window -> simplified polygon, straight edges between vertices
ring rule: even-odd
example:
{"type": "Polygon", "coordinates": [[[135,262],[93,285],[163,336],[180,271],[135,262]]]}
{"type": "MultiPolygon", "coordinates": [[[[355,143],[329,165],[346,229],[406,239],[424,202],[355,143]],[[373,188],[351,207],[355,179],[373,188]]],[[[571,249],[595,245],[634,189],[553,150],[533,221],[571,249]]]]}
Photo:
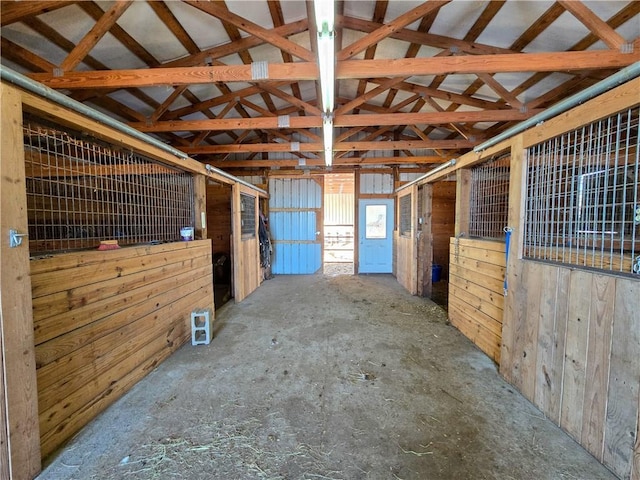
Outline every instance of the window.
{"type": "Polygon", "coordinates": [[[525,253],[527,257],[631,274],[640,274],[640,169],[638,133],[639,108],[635,107],[530,148],[528,154],[529,159],[525,233],[525,253]]]}
{"type": "Polygon", "coordinates": [[[365,221],[366,225],[365,230],[365,239],[385,239],[387,236],[386,230],[387,212],[387,205],[365,205],[365,221]]]}
{"type": "Polygon", "coordinates": [[[507,226],[510,165],[510,157],[503,157],[486,162],[471,168],[470,214],[469,233],[470,237],[493,239],[504,239],[504,227],[507,226]]]}
{"type": "Polygon", "coordinates": [[[242,238],[255,238],[256,234],[256,197],[246,194],[240,194],[241,220],[241,230],[242,238]]]}
{"type": "Polygon", "coordinates": [[[119,245],[142,243],[180,241],[180,230],[194,225],[194,192],[192,175],[181,170],[166,166],[143,156],[77,132],[64,131],[59,127],[26,116],[23,126],[30,253],[38,253],[98,247],[101,240],[117,240],[119,245]]]}
{"type": "Polygon", "coordinates": [[[408,194],[399,198],[399,204],[400,211],[399,220],[399,232],[401,236],[410,236],[412,224],[411,219],[411,196],[412,195],[408,194]]]}

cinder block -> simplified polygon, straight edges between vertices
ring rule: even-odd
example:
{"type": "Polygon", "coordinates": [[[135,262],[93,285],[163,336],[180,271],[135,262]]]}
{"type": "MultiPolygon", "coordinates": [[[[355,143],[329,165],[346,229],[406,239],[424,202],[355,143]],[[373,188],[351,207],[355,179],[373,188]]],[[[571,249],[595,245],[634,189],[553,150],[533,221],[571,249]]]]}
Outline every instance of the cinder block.
{"type": "Polygon", "coordinates": [[[211,340],[211,330],[210,311],[205,309],[206,310],[196,310],[191,313],[192,345],[208,345],[211,340]]]}

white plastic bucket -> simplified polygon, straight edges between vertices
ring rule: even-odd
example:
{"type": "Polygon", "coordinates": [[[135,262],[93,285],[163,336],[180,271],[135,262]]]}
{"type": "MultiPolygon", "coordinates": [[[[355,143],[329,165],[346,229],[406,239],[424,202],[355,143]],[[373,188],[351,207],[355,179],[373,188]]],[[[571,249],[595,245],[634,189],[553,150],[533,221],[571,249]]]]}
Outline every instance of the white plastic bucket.
{"type": "Polygon", "coordinates": [[[192,241],[194,237],[194,228],[192,227],[184,227],[180,229],[180,234],[183,241],[192,241]]]}

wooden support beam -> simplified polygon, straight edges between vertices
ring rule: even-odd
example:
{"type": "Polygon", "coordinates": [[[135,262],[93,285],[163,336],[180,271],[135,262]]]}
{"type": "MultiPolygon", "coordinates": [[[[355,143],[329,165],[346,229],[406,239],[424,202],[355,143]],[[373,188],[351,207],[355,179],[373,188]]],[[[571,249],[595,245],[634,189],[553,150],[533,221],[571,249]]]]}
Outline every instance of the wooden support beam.
{"type": "Polygon", "coordinates": [[[388,90],[399,83],[404,82],[408,77],[402,77],[398,78],[393,78],[389,79],[375,88],[345,104],[336,109],[335,114],[338,115],[343,114],[351,110],[356,108],[360,105],[388,90]]]}
{"type": "MultiPolygon", "coordinates": [[[[335,158],[332,165],[334,166],[365,165],[421,165],[440,164],[448,159],[437,156],[415,156],[413,157],[357,157],[335,158]]],[[[277,166],[283,168],[300,166],[300,159],[291,159],[275,160],[231,160],[219,161],[213,160],[204,162],[215,167],[227,170],[231,168],[269,168],[272,166],[277,166]]],[[[316,159],[306,159],[303,165],[307,166],[324,167],[325,163],[323,158],[316,159]]]]}
{"type": "Polygon", "coordinates": [[[85,36],[81,39],[73,50],[64,60],[59,67],[64,71],[70,71],[74,69],[90,51],[111,28],[131,4],[131,0],[125,1],[118,1],[107,11],[102,16],[85,36]]]}
{"type": "Polygon", "coordinates": [[[152,123],[153,122],[157,121],[163,114],[187,88],[187,85],[182,85],[174,89],[174,90],[165,100],[153,113],[149,119],[152,123]]]}
{"type": "MultiPolygon", "coordinates": [[[[507,110],[408,113],[393,113],[370,115],[361,114],[355,115],[337,115],[334,119],[334,126],[338,127],[387,126],[393,126],[409,124],[418,125],[428,125],[456,123],[477,122],[521,121],[541,111],[535,110],[524,113],[519,110],[507,110]]],[[[137,122],[128,124],[143,132],[203,131],[220,131],[244,129],[278,129],[278,117],[274,115],[266,117],[242,118],[206,120],[186,120],[164,121],[148,124],[144,122],[137,122]]],[[[311,116],[299,117],[295,116],[289,118],[289,128],[316,128],[322,126],[322,118],[318,116],[311,116]]],[[[243,101],[249,108],[253,108],[251,102],[243,101]]]]}
{"type": "Polygon", "coordinates": [[[21,93],[15,89],[0,83],[0,93],[2,118],[0,157],[0,202],[2,214],[0,218],[0,262],[2,266],[0,273],[0,335],[2,339],[2,375],[4,382],[0,387],[4,391],[0,398],[5,403],[0,405],[7,423],[2,425],[3,429],[8,427],[8,441],[0,446],[0,458],[5,462],[8,458],[8,465],[0,465],[0,471],[9,471],[9,475],[1,478],[32,479],[39,473],[41,468],[40,442],[33,317],[28,238],[22,236],[22,245],[10,247],[9,229],[13,229],[22,234],[28,233],[23,143],[21,93]]]}
{"type": "Polygon", "coordinates": [[[596,36],[600,39],[610,48],[620,50],[627,43],[625,39],[587,7],[584,2],[572,0],[573,1],[561,0],[558,3],[575,17],[582,23],[596,36]]]}
{"type": "Polygon", "coordinates": [[[2,57],[29,69],[38,71],[51,72],[56,68],[56,65],[7,39],[5,37],[1,37],[0,42],[0,48],[2,51],[2,57]]]}
{"type": "Polygon", "coordinates": [[[356,41],[342,50],[337,55],[338,61],[345,60],[352,57],[365,50],[372,45],[377,43],[393,34],[395,32],[416,21],[431,12],[438,9],[447,4],[451,0],[431,0],[423,3],[396,18],[394,20],[384,24],[374,31],[356,41]]]}
{"type": "Polygon", "coordinates": [[[275,33],[231,12],[223,5],[217,2],[191,1],[187,1],[188,4],[225,22],[229,23],[246,32],[265,41],[290,54],[301,59],[309,62],[314,61],[314,54],[310,51],[295,43],[275,33]]]}
{"type": "MultiPolygon", "coordinates": [[[[492,55],[433,57],[428,59],[416,58],[373,60],[349,60],[337,63],[336,79],[355,79],[377,77],[382,71],[389,77],[405,77],[419,75],[436,75],[445,74],[550,71],[575,71],[595,69],[614,69],[630,65],[640,59],[640,52],[623,53],[610,50],[594,50],[596,51],[528,53],[492,55]]],[[[51,74],[31,74],[27,76],[52,88],[61,89],[122,88],[167,85],[206,84],[213,82],[254,82],[251,65],[214,66],[98,71],[82,71],[66,72],[62,77],[51,74]]],[[[297,81],[318,79],[318,66],[313,62],[269,64],[267,81],[297,81]]]]}
{"type": "MultiPolygon", "coordinates": [[[[428,142],[422,141],[388,141],[380,142],[376,141],[364,142],[342,142],[334,145],[334,151],[358,151],[373,150],[377,151],[427,149],[458,149],[471,148],[476,144],[466,140],[432,140],[428,142]]],[[[291,143],[277,143],[213,145],[190,147],[180,147],[183,152],[190,154],[212,154],[258,152],[319,152],[324,150],[323,142],[314,142],[312,143],[302,143],[295,149],[291,143]]]]}
{"type": "MultiPolygon", "coordinates": [[[[163,66],[172,68],[192,66],[205,64],[208,59],[216,59],[225,57],[267,43],[266,41],[255,36],[249,36],[237,41],[231,42],[204,50],[198,53],[163,64],[163,66]]],[[[281,37],[286,37],[300,33],[306,32],[308,28],[308,19],[304,19],[269,30],[273,33],[281,37]]]]}
{"type": "Polygon", "coordinates": [[[5,26],[31,16],[36,16],[46,12],[53,11],[71,4],[76,3],[76,0],[69,0],[65,1],[35,1],[21,2],[17,1],[11,2],[4,1],[0,3],[1,7],[0,14],[0,25],[5,26]]]}
{"type": "MultiPolygon", "coordinates": [[[[514,53],[512,50],[485,44],[481,44],[445,36],[408,29],[401,29],[388,36],[388,37],[418,45],[423,45],[448,50],[454,48],[461,52],[471,54],[478,55],[505,54],[514,53]]],[[[383,25],[377,23],[353,17],[343,16],[337,16],[337,23],[340,27],[361,32],[369,33],[378,29],[383,25]]]]}

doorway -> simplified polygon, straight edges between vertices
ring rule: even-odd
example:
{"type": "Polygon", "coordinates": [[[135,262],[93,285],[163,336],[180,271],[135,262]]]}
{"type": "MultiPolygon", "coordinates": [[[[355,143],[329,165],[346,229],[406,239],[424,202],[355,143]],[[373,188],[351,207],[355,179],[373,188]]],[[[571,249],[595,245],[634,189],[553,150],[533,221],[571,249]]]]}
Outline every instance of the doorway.
{"type": "Polygon", "coordinates": [[[323,272],[328,275],[353,274],[354,270],[355,223],[354,218],[354,173],[332,173],[324,176],[324,239],[323,272]]]}
{"type": "Polygon", "coordinates": [[[359,201],[359,241],[358,258],[359,264],[358,273],[392,273],[393,267],[393,236],[394,214],[394,199],[364,199],[359,201]]]}

